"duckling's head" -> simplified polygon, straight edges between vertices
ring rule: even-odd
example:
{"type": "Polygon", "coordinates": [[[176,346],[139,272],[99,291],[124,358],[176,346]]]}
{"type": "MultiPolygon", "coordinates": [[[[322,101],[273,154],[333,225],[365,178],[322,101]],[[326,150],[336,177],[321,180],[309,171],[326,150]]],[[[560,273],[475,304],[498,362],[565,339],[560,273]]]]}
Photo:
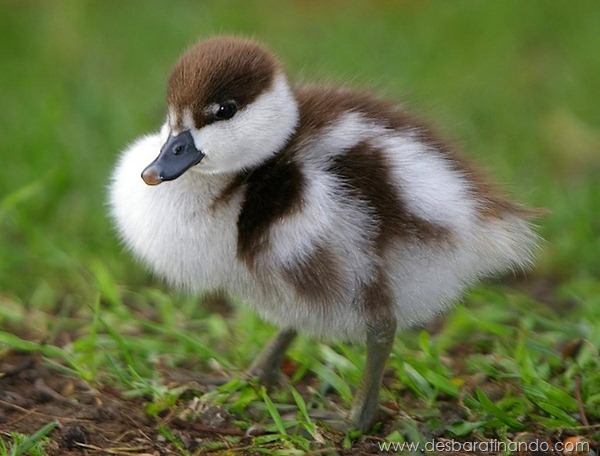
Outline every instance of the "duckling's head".
{"type": "Polygon", "coordinates": [[[169,79],[167,96],[168,108],[167,126],[169,135],[158,156],[141,174],[146,184],[155,185],[164,181],[176,179],[189,169],[209,174],[237,172],[257,165],[281,149],[294,130],[298,121],[298,106],[281,67],[275,56],[259,44],[251,40],[233,37],[217,37],[197,43],[186,51],[176,64],[169,79]]]}

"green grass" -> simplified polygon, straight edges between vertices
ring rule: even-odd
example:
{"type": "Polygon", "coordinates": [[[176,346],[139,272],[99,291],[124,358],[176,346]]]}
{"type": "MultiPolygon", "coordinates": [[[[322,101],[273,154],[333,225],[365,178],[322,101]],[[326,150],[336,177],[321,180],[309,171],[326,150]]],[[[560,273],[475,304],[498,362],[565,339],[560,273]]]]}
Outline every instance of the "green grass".
{"type": "MultiPolygon", "coordinates": [[[[551,214],[540,220],[539,232],[546,240],[527,283],[484,285],[472,291],[435,332],[415,329],[397,337],[381,401],[399,412],[393,429],[380,429],[380,437],[398,441],[424,441],[440,434],[449,438],[512,438],[519,432],[543,433],[556,439],[568,432],[600,440],[600,179],[600,56],[597,45],[600,5],[593,1],[507,1],[497,2],[266,2],[242,1],[222,2],[130,3],[57,1],[5,2],[0,5],[0,126],[0,356],[9,349],[41,352],[48,362],[96,385],[112,385],[124,395],[146,398],[148,415],[157,417],[183,406],[191,392],[166,385],[161,373],[169,369],[240,373],[274,331],[237,302],[234,316],[212,313],[198,304],[198,298],[174,295],[124,253],[106,216],[105,189],[119,150],[138,136],[157,127],[163,119],[166,77],[178,53],[199,37],[225,32],[258,36],[280,55],[293,80],[346,81],[401,100],[458,141],[465,153],[484,165],[523,203],[550,209],[551,214]],[[58,343],[64,333],[72,335],[68,344],[58,343]],[[580,407],[584,408],[589,427],[583,424],[580,407]]],[[[331,446],[352,445],[352,435],[341,444],[308,415],[311,409],[348,408],[364,362],[362,348],[301,338],[290,351],[293,389],[266,395],[259,386],[236,379],[208,396],[234,415],[236,425],[245,430],[258,422],[269,431],[252,439],[205,442],[207,448],[230,448],[286,454],[331,446]]],[[[159,433],[177,448],[179,437],[162,424],[159,433]]]]}
{"type": "Polygon", "coordinates": [[[44,447],[49,443],[49,439],[46,436],[57,427],[57,422],[50,422],[29,436],[16,432],[11,433],[7,436],[11,439],[11,443],[7,443],[2,439],[0,439],[0,456],[20,456],[26,454],[33,456],[41,456],[45,455],[44,447]]]}

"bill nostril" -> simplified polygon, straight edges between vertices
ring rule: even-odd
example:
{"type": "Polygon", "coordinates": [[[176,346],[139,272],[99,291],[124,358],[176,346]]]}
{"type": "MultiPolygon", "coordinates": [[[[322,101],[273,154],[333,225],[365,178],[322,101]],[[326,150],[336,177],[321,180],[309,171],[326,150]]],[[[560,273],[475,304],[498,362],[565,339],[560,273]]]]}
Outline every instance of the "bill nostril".
{"type": "Polygon", "coordinates": [[[174,147],[173,152],[175,155],[179,155],[183,153],[185,148],[183,144],[182,146],[181,144],[174,147]]]}

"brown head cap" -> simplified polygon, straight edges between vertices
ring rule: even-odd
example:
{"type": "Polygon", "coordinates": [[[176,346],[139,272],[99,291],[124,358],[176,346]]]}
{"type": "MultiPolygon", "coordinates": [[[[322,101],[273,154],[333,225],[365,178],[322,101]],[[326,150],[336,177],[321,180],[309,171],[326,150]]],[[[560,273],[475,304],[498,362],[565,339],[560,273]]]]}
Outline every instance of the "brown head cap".
{"type": "Polygon", "coordinates": [[[252,40],[227,36],[221,36],[199,42],[184,52],[174,67],[168,83],[167,101],[177,114],[177,124],[181,123],[183,109],[190,108],[196,129],[207,123],[205,108],[213,103],[221,103],[234,100],[238,107],[242,108],[250,103],[258,96],[269,88],[275,75],[279,69],[279,65],[274,55],[262,46],[252,40]]]}

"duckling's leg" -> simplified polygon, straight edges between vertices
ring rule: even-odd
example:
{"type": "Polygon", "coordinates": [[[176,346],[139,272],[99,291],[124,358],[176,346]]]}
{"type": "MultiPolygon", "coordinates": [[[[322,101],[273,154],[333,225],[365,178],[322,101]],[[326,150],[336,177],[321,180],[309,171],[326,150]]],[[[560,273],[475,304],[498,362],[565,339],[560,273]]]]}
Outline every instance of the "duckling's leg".
{"type": "Polygon", "coordinates": [[[270,341],[262,352],[258,356],[246,372],[250,377],[257,377],[261,383],[267,386],[271,386],[279,382],[282,376],[280,370],[281,364],[286,351],[296,335],[296,331],[289,329],[283,329],[270,341]]]}
{"type": "Polygon", "coordinates": [[[393,345],[397,325],[395,319],[391,317],[386,321],[381,321],[367,326],[367,338],[366,342],[367,352],[366,364],[360,386],[355,395],[349,417],[351,428],[367,432],[375,420],[379,404],[379,391],[385,366],[393,345]]]}

